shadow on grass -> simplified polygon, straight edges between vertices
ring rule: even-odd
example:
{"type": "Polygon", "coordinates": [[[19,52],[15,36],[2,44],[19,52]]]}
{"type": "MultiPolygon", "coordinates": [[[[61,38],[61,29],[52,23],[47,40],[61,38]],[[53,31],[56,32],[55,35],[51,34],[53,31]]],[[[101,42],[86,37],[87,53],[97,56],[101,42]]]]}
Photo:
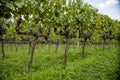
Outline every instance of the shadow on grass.
{"type": "Polygon", "coordinates": [[[0,80],[7,80],[7,75],[3,73],[5,72],[1,71],[4,69],[1,67],[1,64],[0,66],[0,80]]]}

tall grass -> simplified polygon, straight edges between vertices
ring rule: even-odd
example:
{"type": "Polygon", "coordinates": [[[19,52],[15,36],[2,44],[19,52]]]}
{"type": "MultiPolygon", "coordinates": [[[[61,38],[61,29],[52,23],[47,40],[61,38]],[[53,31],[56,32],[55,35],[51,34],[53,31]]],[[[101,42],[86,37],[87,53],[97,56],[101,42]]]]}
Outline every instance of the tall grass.
{"type": "Polygon", "coordinates": [[[0,80],[116,80],[117,76],[116,72],[118,69],[118,54],[117,56],[118,51],[117,51],[118,49],[114,46],[111,47],[111,50],[108,50],[106,46],[106,48],[104,52],[102,49],[102,46],[91,46],[93,47],[86,46],[85,53],[86,58],[83,60],[81,57],[81,48],[77,48],[75,45],[75,48],[72,44],[69,48],[68,55],[68,63],[66,69],[63,69],[64,54],[64,50],[65,46],[61,44],[58,49],[57,53],[55,53],[56,45],[51,44],[50,48],[49,50],[49,45],[41,44],[42,45],[37,45],[35,50],[33,63],[32,66],[31,72],[28,74],[26,74],[26,68],[29,57],[28,52],[28,46],[27,44],[17,45],[18,49],[17,52],[14,44],[11,45],[6,43],[5,48],[6,57],[3,61],[2,56],[0,56],[0,80]]]}

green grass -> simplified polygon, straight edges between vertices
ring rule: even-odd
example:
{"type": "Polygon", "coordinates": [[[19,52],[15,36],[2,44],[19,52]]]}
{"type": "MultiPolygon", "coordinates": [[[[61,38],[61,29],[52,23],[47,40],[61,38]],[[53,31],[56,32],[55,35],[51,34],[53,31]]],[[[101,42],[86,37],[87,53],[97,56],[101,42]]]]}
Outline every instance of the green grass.
{"type": "Polygon", "coordinates": [[[117,76],[119,76],[115,73],[118,71],[118,51],[116,47],[112,47],[111,51],[107,49],[107,46],[105,50],[106,51],[102,51],[102,47],[101,46],[97,47],[98,46],[92,46],[91,48],[87,46],[86,47],[85,53],[86,57],[84,60],[81,57],[81,49],[75,48],[77,47],[70,46],[68,54],[68,61],[66,69],[63,69],[64,51],[64,45],[60,45],[60,47],[57,53],[55,53],[55,51],[56,45],[51,45],[49,50],[48,48],[50,47],[47,45],[37,45],[35,50],[33,63],[32,66],[31,71],[28,75],[26,72],[26,68],[29,57],[28,54],[28,45],[18,45],[18,49],[17,53],[16,50],[15,45],[5,45],[6,58],[4,59],[3,60],[1,55],[0,58],[0,80],[116,80],[117,76]],[[94,48],[95,47],[97,48],[94,48]]]}

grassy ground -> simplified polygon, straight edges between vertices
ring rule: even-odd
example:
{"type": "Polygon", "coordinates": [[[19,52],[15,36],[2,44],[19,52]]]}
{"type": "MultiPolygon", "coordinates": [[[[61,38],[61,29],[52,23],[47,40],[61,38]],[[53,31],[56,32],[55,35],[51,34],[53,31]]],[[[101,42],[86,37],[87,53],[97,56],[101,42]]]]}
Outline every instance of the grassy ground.
{"type": "Polygon", "coordinates": [[[65,48],[64,45],[60,45],[59,49],[57,53],[55,53],[55,49],[56,47],[55,45],[51,45],[49,50],[49,46],[47,45],[37,45],[35,51],[34,58],[31,70],[32,71],[28,74],[26,74],[26,68],[29,57],[28,54],[28,45],[16,45],[18,46],[18,50],[16,53],[16,49],[14,44],[12,45],[5,45],[6,58],[3,61],[1,54],[0,57],[0,80],[116,80],[117,76],[119,76],[115,73],[118,71],[118,51],[116,47],[112,47],[110,51],[109,49],[108,51],[107,46],[104,52],[101,46],[91,46],[93,47],[86,46],[85,54],[86,56],[85,60],[81,59],[81,49],[79,49],[73,46],[70,46],[68,54],[68,61],[66,69],[64,71],[63,66],[64,48],[65,48]]]}

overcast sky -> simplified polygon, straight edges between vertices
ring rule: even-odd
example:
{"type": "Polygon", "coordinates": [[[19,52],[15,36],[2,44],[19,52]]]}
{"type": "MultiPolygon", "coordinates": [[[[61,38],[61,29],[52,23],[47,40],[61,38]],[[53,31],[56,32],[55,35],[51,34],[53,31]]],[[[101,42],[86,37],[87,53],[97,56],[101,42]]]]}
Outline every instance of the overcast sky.
{"type": "Polygon", "coordinates": [[[83,1],[88,3],[99,9],[99,13],[106,14],[112,18],[112,19],[116,19],[120,20],[120,0],[83,0],[83,1]]]}

